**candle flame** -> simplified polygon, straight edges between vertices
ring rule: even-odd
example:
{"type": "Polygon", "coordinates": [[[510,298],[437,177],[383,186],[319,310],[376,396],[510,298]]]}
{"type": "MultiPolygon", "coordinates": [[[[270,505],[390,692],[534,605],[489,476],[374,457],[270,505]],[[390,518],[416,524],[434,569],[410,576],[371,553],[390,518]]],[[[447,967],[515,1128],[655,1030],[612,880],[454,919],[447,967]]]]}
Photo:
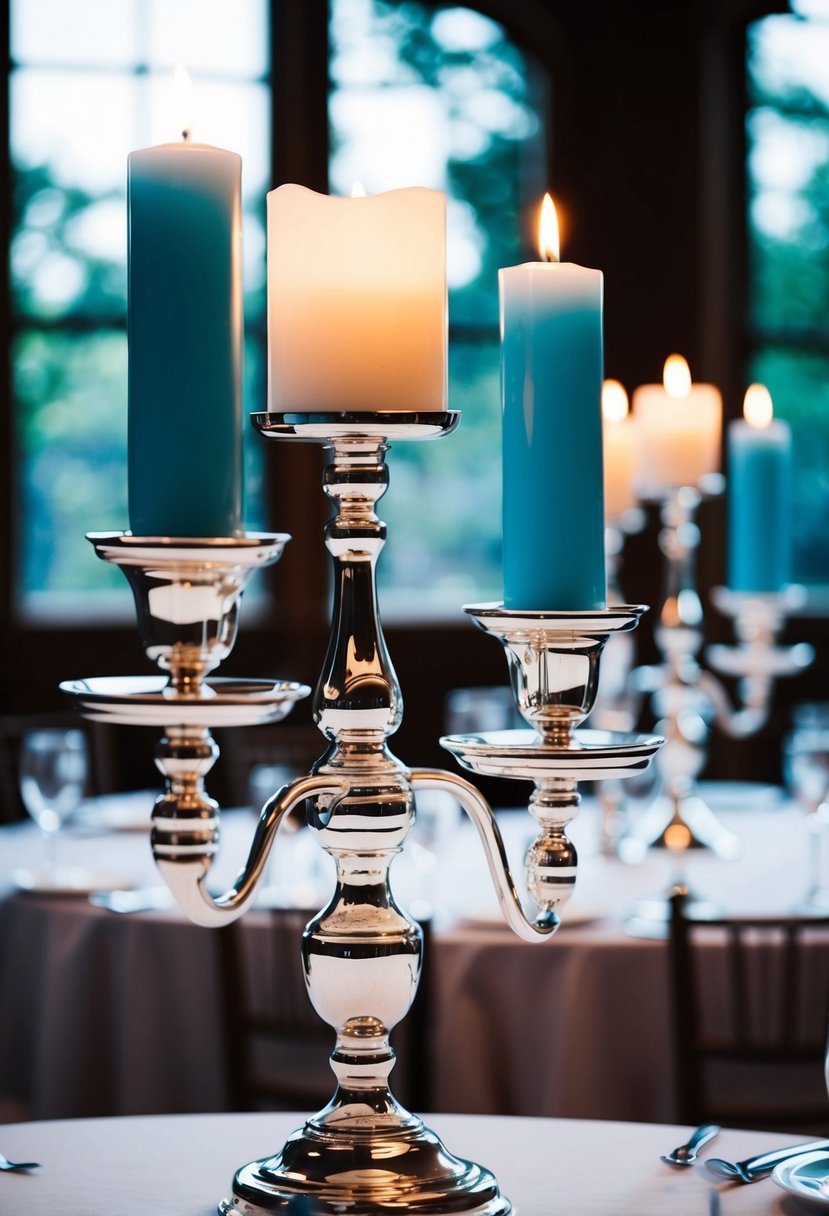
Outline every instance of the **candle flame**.
{"type": "Polygon", "coordinates": [[[554,203],[548,192],[544,197],[541,209],[539,225],[539,252],[542,260],[556,262],[560,261],[560,248],[558,220],[554,203]]]}
{"type": "Polygon", "coordinates": [[[754,428],[762,429],[770,425],[773,417],[773,403],[769,390],[762,384],[756,383],[749,386],[746,392],[744,400],[743,411],[746,422],[754,428]]]}
{"type": "Polygon", "coordinates": [[[367,196],[366,191],[361,181],[355,181],[352,186],[351,194],[351,198],[363,198],[367,196]]]}
{"type": "Polygon", "coordinates": [[[182,64],[177,64],[174,69],[174,84],[176,115],[178,128],[184,141],[191,138],[193,125],[193,95],[191,78],[186,68],[182,64]]]}
{"type": "Polygon", "coordinates": [[[672,354],[666,360],[663,373],[663,383],[666,394],[673,399],[678,400],[686,397],[690,394],[692,385],[691,375],[687,361],[680,355],[672,354]]]}
{"type": "Polygon", "coordinates": [[[628,395],[624,387],[618,380],[606,379],[603,384],[601,402],[603,419],[607,422],[621,422],[627,415],[629,410],[628,395]]]}

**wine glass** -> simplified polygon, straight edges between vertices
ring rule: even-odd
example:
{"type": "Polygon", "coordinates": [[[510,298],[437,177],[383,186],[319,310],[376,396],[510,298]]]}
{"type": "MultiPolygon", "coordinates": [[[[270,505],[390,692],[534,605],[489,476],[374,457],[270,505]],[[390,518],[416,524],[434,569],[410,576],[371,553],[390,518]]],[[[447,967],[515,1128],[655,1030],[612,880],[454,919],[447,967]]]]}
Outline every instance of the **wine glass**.
{"type": "Polygon", "coordinates": [[[84,791],[88,767],[86,737],[82,730],[76,729],[42,729],[29,732],[23,736],[19,759],[19,775],[21,796],[26,810],[41,829],[44,842],[44,880],[56,883],[59,873],[57,862],[59,832],[63,822],[80,804],[84,791]]]}
{"type": "Polygon", "coordinates": [[[822,885],[821,862],[821,848],[826,827],[829,822],[829,705],[803,705],[796,708],[794,716],[794,730],[783,742],[783,764],[786,786],[806,814],[806,824],[809,853],[809,873],[807,890],[803,903],[804,909],[812,911],[825,908],[829,903],[829,893],[822,885]]]}

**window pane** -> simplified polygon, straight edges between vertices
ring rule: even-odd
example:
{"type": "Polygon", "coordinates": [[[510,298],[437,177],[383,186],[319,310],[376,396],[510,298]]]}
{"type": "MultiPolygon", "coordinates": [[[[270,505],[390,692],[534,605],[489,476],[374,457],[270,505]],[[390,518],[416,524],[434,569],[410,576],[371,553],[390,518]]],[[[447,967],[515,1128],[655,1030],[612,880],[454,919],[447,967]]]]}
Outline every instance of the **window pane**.
{"type": "Polygon", "coordinates": [[[14,311],[32,318],[50,319],[72,312],[78,315],[119,320],[123,317],[126,297],[125,243],[126,235],[124,196],[116,190],[107,195],[91,193],[78,187],[64,189],[56,185],[47,167],[19,168],[15,176],[14,206],[15,225],[10,254],[14,311]]]}
{"type": "Polygon", "coordinates": [[[46,167],[56,184],[62,187],[78,187],[92,194],[125,189],[126,157],[132,146],[132,116],[136,101],[134,80],[129,76],[106,73],[87,74],[37,69],[21,69],[12,73],[10,134],[12,158],[16,166],[46,167]]]}
{"type": "Polygon", "coordinates": [[[463,412],[460,428],[450,437],[431,442],[395,444],[389,456],[390,488],[378,506],[379,515],[388,523],[388,540],[377,570],[384,616],[458,615],[464,602],[501,598],[500,502],[501,498],[499,351],[496,337],[476,343],[454,342],[450,345],[450,401],[463,412]]]}
{"type": "Polygon", "coordinates": [[[792,424],[795,454],[794,503],[795,579],[811,584],[829,584],[829,545],[825,523],[829,510],[829,357],[826,341],[826,310],[829,297],[829,78],[825,72],[829,54],[829,22],[782,15],[762,19],[748,28],[748,87],[752,104],[747,117],[748,151],[749,322],[750,378],[767,384],[775,401],[775,411],[792,424]]]}
{"type": "MultiPolygon", "coordinates": [[[[80,3],[68,3],[64,0],[11,0],[11,57],[17,63],[76,65],[87,64],[127,65],[133,54],[135,17],[134,0],[84,0],[80,3]]],[[[135,0],[140,5],[144,0],[135,0]]]]}
{"type": "Polygon", "coordinates": [[[149,12],[149,61],[151,65],[171,67],[180,62],[192,71],[202,70],[213,71],[223,76],[234,75],[251,78],[264,75],[268,68],[267,5],[259,0],[172,0],[142,0],[149,12]]]}
{"type": "Polygon", "coordinates": [[[87,531],[123,528],[127,511],[124,455],[126,439],[126,339],[123,332],[107,331],[86,335],[25,330],[18,335],[13,352],[14,360],[18,451],[20,455],[23,583],[23,594],[40,591],[87,591],[119,585],[119,572],[98,560],[84,536],[87,531]]]}
{"type": "Polygon", "coordinates": [[[393,4],[377,0],[332,0],[331,13],[330,175],[332,192],[348,195],[357,180],[371,193],[419,184],[446,191],[450,338],[450,408],[464,410],[460,431],[442,442],[396,445],[390,458],[391,487],[380,508],[389,525],[389,542],[379,567],[384,614],[456,613],[468,599],[500,596],[500,446],[497,269],[522,261],[521,211],[543,194],[545,166],[538,70],[508,38],[503,27],[471,9],[455,5],[393,4]]]}
{"type": "Polygon", "coordinates": [[[795,118],[765,106],[753,112],[748,120],[751,149],[749,168],[753,188],[750,205],[750,224],[752,233],[750,298],[753,323],[761,329],[816,329],[824,327],[829,287],[829,118],[795,118]]]}

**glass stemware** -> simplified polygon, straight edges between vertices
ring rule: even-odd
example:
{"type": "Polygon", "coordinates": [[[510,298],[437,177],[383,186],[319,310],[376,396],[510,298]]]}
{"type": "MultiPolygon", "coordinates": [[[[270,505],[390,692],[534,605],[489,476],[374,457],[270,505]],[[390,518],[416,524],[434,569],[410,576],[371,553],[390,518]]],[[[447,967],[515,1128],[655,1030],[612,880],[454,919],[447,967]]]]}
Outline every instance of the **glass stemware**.
{"type": "Polygon", "coordinates": [[[44,877],[55,880],[58,874],[58,835],[64,821],[79,805],[83,796],[88,768],[86,737],[81,729],[43,729],[27,733],[22,740],[19,761],[20,792],[27,812],[40,828],[44,842],[44,877]]]}
{"type": "Polygon", "coordinates": [[[808,857],[807,889],[801,905],[807,911],[823,910],[829,906],[829,890],[823,885],[822,854],[829,817],[829,705],[802,705],[794,711],[794,731],[784,740],[783,749],[784,778],[788,790],[806,814],[808,857]]]}

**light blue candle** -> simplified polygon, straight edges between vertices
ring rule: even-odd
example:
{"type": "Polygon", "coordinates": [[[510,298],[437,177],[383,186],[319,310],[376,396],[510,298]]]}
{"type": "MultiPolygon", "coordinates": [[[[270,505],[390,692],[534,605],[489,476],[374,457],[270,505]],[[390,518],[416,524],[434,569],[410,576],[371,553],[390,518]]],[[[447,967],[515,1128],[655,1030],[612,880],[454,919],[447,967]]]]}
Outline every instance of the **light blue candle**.
{"type": "Polygon", "coordinates": [[[507,608],[546,610],[590,610],[606,606],[601,398],[603,371],[602,307],[603,277],[599,271],[557,261],[529,263],[499,271],[500,292],[503,447],[503,549],[504,601],[507,608]]]}
{"type": "Polygon", "coordinates": [[[789,425],[779,420],[772,420],[772,399],[762,385],[752,385],[747,392],[744,409],[746,421],[734,421],[729,426],[728,449],[728,585],[734,592],[779,592],[791,580],[791,511],[792,439],[789,425]]]}
{"type": "Polygon", "coordinates": [[[128,166],[129,510],[131,532],[139,536],[233,536],[241,531],[242,478],[241,372],[242,352],[241,228],[241,160],[237,153],[185,141],[132,152],[128,166]]]}

